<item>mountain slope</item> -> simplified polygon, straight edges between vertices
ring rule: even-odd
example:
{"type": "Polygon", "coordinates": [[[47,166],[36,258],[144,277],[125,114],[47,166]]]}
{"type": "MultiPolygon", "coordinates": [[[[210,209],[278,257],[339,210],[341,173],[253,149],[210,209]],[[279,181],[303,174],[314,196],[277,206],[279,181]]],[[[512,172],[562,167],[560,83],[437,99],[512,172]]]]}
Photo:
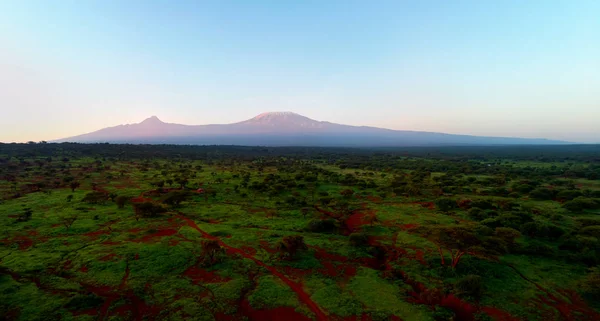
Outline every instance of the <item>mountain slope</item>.
{"type": "Polygon", "coordinates": [[[139,123],[110,127],[86,134],[58,140],[57,142],[104,142],[129,143],[210,144],[257,145],[285,146],[399,146],[450,145],[500,145],[523,144],[561,144],[565,142],[542,139],[536,139],[458,135],[429,132],[394,130],[373,127],[344,125],[323,121],[317,121],[292,112],[267,112],[248,120],[230,124],[196,125],[186,125],[166,123],[153,116],[139,123]]]}

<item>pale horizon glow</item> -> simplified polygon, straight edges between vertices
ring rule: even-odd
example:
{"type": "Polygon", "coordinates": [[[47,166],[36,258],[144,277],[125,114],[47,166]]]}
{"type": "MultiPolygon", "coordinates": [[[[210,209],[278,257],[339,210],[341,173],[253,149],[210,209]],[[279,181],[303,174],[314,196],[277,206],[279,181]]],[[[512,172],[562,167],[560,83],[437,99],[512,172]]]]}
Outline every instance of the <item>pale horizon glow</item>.
{"type": "Polygon", "coordinates": [[[240,122],[267,111],[291,111],[316,120],[352,125],[472,135],[555,139],[586,143],[600,143],[600,2],[596,1],[425,1],[421,2],[387,1],[191,1],[93,0],[74,1],[8,0],[0,3],[0,143],[51,140],[87,133],[106,127],[140,122],[154,114],[164,122],[196,125],[240,122]]]}

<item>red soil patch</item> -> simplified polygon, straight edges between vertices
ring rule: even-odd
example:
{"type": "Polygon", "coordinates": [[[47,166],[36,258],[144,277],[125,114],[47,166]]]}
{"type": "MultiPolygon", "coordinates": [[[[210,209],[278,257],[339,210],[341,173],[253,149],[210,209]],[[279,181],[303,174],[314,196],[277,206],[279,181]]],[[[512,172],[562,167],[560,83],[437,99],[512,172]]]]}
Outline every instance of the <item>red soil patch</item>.
{"type": "Polygon", "coordinates": [[[352,265],[347,257],[341,255],[329,253],[322,249],[317,247],[313,247],[316,251],[315,256],[320,262],[323,267],[317,270],[318,272],[326,276],[333,277],[343,276],[347,278],[353,277],[357,273],[357,268],[353,263],[352,265]],[[332,263],[337,261],[337,264],[332,263]]]}
{"type": "Polygon", "coordinates": [[[433,210],[435,209],[435,204],[432,202],[413,202],[412,204],[420,205],[421,206],[428,209],[433,210]]]}
{"type": "Polygon", "coordinates": [[[240,249],[245,252],[252,256],[256,255],[257,250],[255,248],[248,246],[241,246],[240,249]]]}
{"type": "Polygon", "coordinates": [[[271,254],[276,253],[277,251],[276,249],[272,248],[270,244],[267,241],[261,240],[259,243],[261,247],[262,248],[267,252],[271,254]]]}
{"type": "Polygon", "coordinates": [[[35,236],[39,235],[39,232],[35,230],[31,230],[26,233],[31,236],[35,236]]]}
{"type": "Polygon", "coordinates": [[[113,253],[111,253],[109,254],[104,256],[98,259],[99,261],[108,262],[106,261],[111,261],[113,258],[117,257],[117,254],[113,253]]]}
{"type": "Polygon", "coordinates": [[[421,250],[416,250],[415,253],[415,258],[423,265],[427,265],[427,263],[424,258],[424,252],[421,250]]]}
{"type": "Polygon", "coordinates": [[[24,251],[28,249],[33,246],[34,243],[32,239],[26,236],[16,236],[11,239],[4,239],[0,240],[0,242],[5,242],[9,244],[17,244],[19,249],[19,250],[24,251]]]}
{"type": "Polygon", "coordinates": [[[54,228],[62,226],[62,224],[58,223],[56,224],[52,224],[51,227],[54,228]]]}
{"type": "Polygon", "coordinates": [[[97,231],[85,233],[82,235],[92,237],[96,237],[100,235],[109,235],[110,233],[110,231],[106,230],[99,230],[97,231]]]}
{"type": "Polygon", "coordinates": [[[220,276],[212,271],[207,271],[203,269],[199,268],[195,266],[192,266],[186,270],[183,274],[184,275],[192,280],[192,282],[196,284],[199,283],[218,283],[227,282],[231,280],[230,278],[225,278],[220,276]]]}
{"type": "Polygon", "coordinates": [[[490,316],[494,321],[519,321],[521,320],[512,316],[508,313],[502,310],[492,307],[482,307],[481,310],[483,312],[490,316]]]}
{"type": "Polygon", "coordinates": [[[600,313],[589,307],[587,304],[575,291],[566,289],[556,291],[563,297],[557,296],[537,283],[531,280],[524,275],[512,265],[506,265],[511,268],[523,279],[531,283],[546,295],[539,295],[537,299],[533,301],[538,305],[540,310],[545,310],[549,307],[556,309],[562,318],[567,321],[600,320],[600,313]]]}
{"type": "Polygon", "coordinates": [[[63,270],[70,270],[73,266],[73,265],[71,260],[68,260],[64,262],[63,266],[63,270]]]}
{"type": "MultiPolygon", "coordinates": [[[[298,297],[299,301],[308,306],[315,315],[318,321],[324,321],[328,319],[324,312],[321,309],[310,297],[304,290],[300,284],[294,282],[273,267],[268,265],[243,251],[239,249],[232,247],[225,243],[217,237],[211,235],[199,228],[195,222],[188,218],[180,216],[189,226],[195,229],[204,237],[208,239],[215,240],[230,253],[238,254],[245,258],[249,259],[267,270],[272,274],[280,279],[285,283],[295,292],[298,297]]],[[[274,314],[265,312],[261,313],[251,314],[249,318],[252,320],[310,320],[310,319],[294,311],[294,313],[282,310],[274,314]],[[305,319],[301,319],[300,316],[305,317],[305,319]],[[288,316],[285,318],[282,316],[288,316]],[[275,319],[272,317],[278,317],[275,319]]]]}
{"type": "Polygon", "coordinates": [[[88,271],[88,267],[84,265],[78,270],[83,273],[87,273],[88,271]]]}
{"type": "Polygon", "coordinates": [[[157,231],[151,234],[147,235],[137,240],[132,241],[134,242],[138,242],[147,243],[152,241],[156,238],[159,238],[167,236],[171,236],[175,234],[177,234],[177,230],[171,228],[167,228],[165,229],[157,230],[157,231]]]}
{"type": "Polygon", "coordinates": [[[376,203],[380,203],[382,201],[381,197],[377,196],[367,196],[366,198],[370,201],[376,203]]]}
{"type": "Polygon", "coordinates": [[[130,201],[133,203],[139,203],[148,202],[152,202],[153,200],[149,198],[145,198],[142,196],[137,196],[139,197],[132,198],[130,201]]]}
{"type": "Polygon", "coordinates": [[[419,226],[418,224],[400,224],[399,226],[398,224],[398,228],[402,229],[403,230],[408,230],[413,229],[419,226]]]}
{"type": "Polygon", "coordinates": [[[347,228],[350,232],[354,232],[358,230],[365,224],[364,219],[367,215],[366,213],[356,213],[352,215],[345,221],[345,223],[347,228]]]}

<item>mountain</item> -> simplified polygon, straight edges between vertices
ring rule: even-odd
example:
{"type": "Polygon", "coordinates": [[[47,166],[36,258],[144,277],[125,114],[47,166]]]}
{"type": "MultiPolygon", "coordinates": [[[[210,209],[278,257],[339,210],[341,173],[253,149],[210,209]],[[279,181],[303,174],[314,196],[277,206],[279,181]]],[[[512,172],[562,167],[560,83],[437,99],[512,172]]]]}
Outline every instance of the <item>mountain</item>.
{"type": "Polygon", "coordinates": [[[323,121],[317,121],[292,112],[267,112],[247,120],[231,124],[187,125],[166,123],[153,116],[139,123],[110,127],[86,134],[58,140],[55,142],[88,142],[137,143],[164,144],[212,144],[280,146],[355,146],[359,147],[382,146],[483,145],[565,144],[567,142],[543,139],[474,136],[415,131],[393,130],[373,127],[344,125],[323,121]]]}

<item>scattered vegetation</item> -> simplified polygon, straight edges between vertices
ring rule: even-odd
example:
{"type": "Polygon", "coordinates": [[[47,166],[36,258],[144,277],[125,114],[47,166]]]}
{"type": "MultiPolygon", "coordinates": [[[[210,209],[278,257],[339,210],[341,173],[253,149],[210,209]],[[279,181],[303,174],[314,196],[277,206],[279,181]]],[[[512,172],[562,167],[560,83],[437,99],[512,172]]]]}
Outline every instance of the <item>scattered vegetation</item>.
{"type": "Polygon", "coordinates": [[[0,319],[13,320],[69,319],[78,320],[275,320],[600,320],[600,148],[596,146],[406,148],[400,149],[275,148],[226,146],[174,146],[33,143],[0,145],[0,319]]]}

